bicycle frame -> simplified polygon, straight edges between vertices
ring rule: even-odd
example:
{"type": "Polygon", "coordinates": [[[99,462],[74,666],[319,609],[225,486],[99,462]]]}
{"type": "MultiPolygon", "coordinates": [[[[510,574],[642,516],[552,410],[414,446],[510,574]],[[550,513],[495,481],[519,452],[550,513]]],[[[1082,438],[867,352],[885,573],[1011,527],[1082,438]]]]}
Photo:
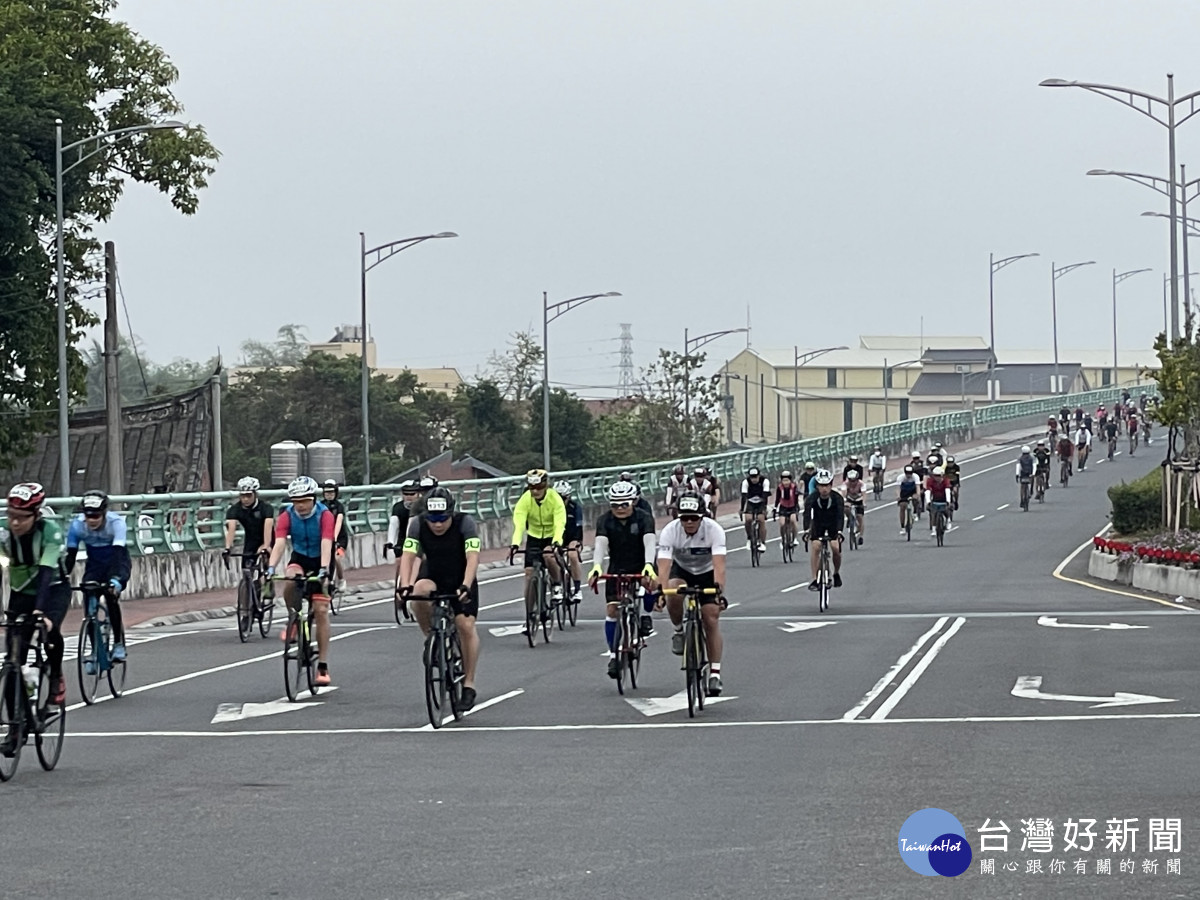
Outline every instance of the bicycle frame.
{"type": "Polygon", "coordinates": [[[615,652],[619,667],[616,681],[619,694],[624,694],[624,675],[628,673],[631,687],[636,689],[641,652],[646,647],[645,639],[641,637],[640,618],[642,610],[636,588],[642,583],[642,576],[631,574],[601,574],[592,588],[599,593],[598,581],[615,582],[617,586],[615,600],[607,600],[618,605],[618,631],[615,652]]]}
{"type": "Polygon", "coordinates": [[[461,647],[451,602],[457,598],[457,594],[434,594],[427,598],[423,597],[417,599],[431,601],[430,630],[425,642],[423,656],[425,675],[427,710],[432,727],[439,728],[443,722],[447,700],[455,720],[459,720],[466,714],[460,708],[463,685],[465,677],[461,647]]]}
{"type": "Polygon", "coordinates": [[[719,596],[716,588],[693,588],[682,586],[678,588],[663,588],[663,596],[680,596],[684,598],[683,622],[684,626],[684,664],[689,718],[694,718],[697,710],[702,710],[707,693],[708,660],[707,655],[707,639],[698,598],[702,596],[719,596]]]}
{"type": "Polygon", "coordinates": [[[52,704],[49,699],[50,693],[49,663],[45,650],[47,627],[43,613],[34,610],[35,624],[31,641],[25,638],[23,631],[29,620],[28,615],[19,615],[6,630],[5,656],[0,668],[0,724],[16,730],[14,751],[11,757],[0,758],[0,781],[7,781],[15,775],[22,748],[30,735],[34,735],[37,753],[42,768],[48,771],[54,768],[61,754],[62,741],[65,734],[66,704],[52,704]],[[38,671],[38,697],[36,705],[31,700],[26,689],[22,670],[31,648],[34,654],[32,667],[38,671]],[[53,728],[58,730],[58,738],[51,748],[46,746],[50,739],[42,737],[53,728]]]}

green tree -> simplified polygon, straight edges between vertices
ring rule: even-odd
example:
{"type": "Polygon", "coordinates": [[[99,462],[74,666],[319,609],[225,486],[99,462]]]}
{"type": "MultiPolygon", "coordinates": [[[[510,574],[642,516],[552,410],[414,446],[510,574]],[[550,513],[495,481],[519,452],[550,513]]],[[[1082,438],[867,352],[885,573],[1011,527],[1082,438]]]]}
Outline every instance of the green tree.
{"type": "MultiPolygon", "coordinates": [[[[596,433],[596,421],[584,404],[577,396],[561,388],[555,388],[550,391],[550,427],[551,465],[554,470],[580,469],[591,465],[595,455],[593,445],[596,433]]],[[[530,419],[527,434],[529,450],[542,459],[543,415],[543,403],[540,385],[530,397],[530,419]]]]}
{"type": "Polygon", "coordinates": [[[521,422],[514,413],[513,405],[505,402],[496,383],[484,378],[476,383],[459,386],[454,398],[453,411],[454,426],[451,444],[457,457],[468,453],[507,472],[524,471],[538,464],[539,455],[529,450],[528,427],[521,422]]]}
{"type": "Polygon", "coordinates": [[[489,357],[483,379],[494,383],[504,399],[519,404],[525,404],[541,381],[543,372],[543,349],[531,331],[514,332],[510,335],[505,353],[494,353],[489,357]]]}
{"type": "Polygon", "coordinates": [[[277,331],[277,338],[272,344],[251,339],[243,342],[241,348],[244,366],[255,367],[297,366],[310,352],[304,326],[293,324],[284,324],[277,331]]]}
{"type": "MultiPolygon", "coordinates": [[[[171,88],[179,74],[162,49],[110,17],[116,4],[111,0],[0,0],[0,396],[0,459],[9,459],[27,447],[34,434],[53,425],[57,394],[57,323],[53,281],[55,237],[55,118],[63,121],[64,142],[177,116],[183,111],[171,88]]],[[[128,179],[156,186],[184,214],[194,213],[218,154],[200,127],[140,133],[116,142],[64,174],[64,265],[68,306],[69,386],[74,395],[85,391],[84,367],[74,346],[94,318],[79,304],[77,286],[98,282],[100,265],[92,228],[109,218],[128,179]]]]}
{"type": "MultiPolygon", "coordinates": [[[[160,365],[148,359],[142,343],[136,338],[132,341],[121,335],[118,339],[118,376],[122,405],[137,404],[151,397],[182,392],[208,380],[218,368],[219,360],[215,356],[203,362],[179,358],[165,365],[160,365]]],[[[93,338],[80,354],[86,371],[85,383],[86,389],[85,408],[98,409],[105,406],[105,374],[103,345],[93,338]]]]}
{"type": "Polygon", "coordinates": [[[1165,333],[1160,333],[1154,345],[1160,364],[1159,370],[1150,370],[1146,374],[1157,382],[1160,402],[1153,414],[1155,420],[1165,426],[1179,428],[1184,438],[1175,448],[1177,453],[1190,459],[1200,458],[1200,339],[1193,314],[1189,311],[1181,338],[1174,346],[1170,345],[1165,333]]]}

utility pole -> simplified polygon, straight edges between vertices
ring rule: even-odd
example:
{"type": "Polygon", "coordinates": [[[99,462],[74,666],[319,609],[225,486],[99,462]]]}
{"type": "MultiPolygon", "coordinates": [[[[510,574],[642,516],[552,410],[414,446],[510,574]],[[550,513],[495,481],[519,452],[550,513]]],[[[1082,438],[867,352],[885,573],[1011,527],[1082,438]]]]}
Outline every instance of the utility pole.
{"type": "Polygon", "coordinates": [[[110,495],[120,495],[124,493],[124,478],[123,441],[121,419],[121,399],[119,383],[119,328],[117,312],[117,274],[114,242],[108,241],[104,244],[106,275],[106,314],[103,331],[104,343],[107,490],[110,495]]]}

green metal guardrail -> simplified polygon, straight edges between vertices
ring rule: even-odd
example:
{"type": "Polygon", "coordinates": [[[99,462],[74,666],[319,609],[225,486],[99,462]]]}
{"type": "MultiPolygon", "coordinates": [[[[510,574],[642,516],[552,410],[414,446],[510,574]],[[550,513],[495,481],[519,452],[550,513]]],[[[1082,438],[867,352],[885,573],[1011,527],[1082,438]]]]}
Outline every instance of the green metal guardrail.
{"type": "MultiPolygon", "coordinates": [[[[1062,406],[1091,408],[1118,398],[1120,387],[1058,397],[994,404],[971,411],[959,411],[896,422],[812,439],[727,452],[708,456],[594,470],[579,470],[555,473],[552,479],[570,481],[584,504],[604,504],[608,488],[625,470],[657,496],[675,464],[707,464],[721,482],[739,478],[750,465],[758,465],[770,471],[800,468],[807,459],[829,466],[853,452],[863,453],[875,446],[889,448],[908,445],[921,438],[933,439],[979,426],[1057,412],[1062,406]]],[[[127,519],[131,555],[209,550],[222,547],[225,511],[237,498],[236,492],[123,495],[110,498],[127,519]]],[[[458,495],[458,508],[482,520],[506,517],[525,486],[522,476],[499,479],[443,482],[458,495]]],[[[340,489],[351,530],[356,533],[386,531],[392,505],[400,498],[398,484],[347,487],[340,489]]],[[[80,498],[50,498],[46,517],[60,520],[73,514],[80,498]]],[[[265,490],[260,495],[275,506],[286,496],[283,490],[265,490]]]]}

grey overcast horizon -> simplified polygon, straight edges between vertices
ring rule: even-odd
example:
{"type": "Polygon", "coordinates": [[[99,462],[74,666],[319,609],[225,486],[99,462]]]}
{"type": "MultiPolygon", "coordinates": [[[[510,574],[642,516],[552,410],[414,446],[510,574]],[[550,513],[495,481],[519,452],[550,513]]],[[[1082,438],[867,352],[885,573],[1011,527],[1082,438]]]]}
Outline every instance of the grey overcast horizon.
{"type": "MultiPolygon", "coordinates": [[[[551,325],[551,380],[592,396],[609,395],[617,377],[619,323],[631,322],[637,366],[650,362],[660,346],[681,349],[685,325],[696,335],[751,323],[753,347],[855,345],[859,334],[918,334],[987,335],[988,257],[1038,252],[996,275],[997,351],[1051,347],[1050,265],[1096,260],[1058,281],[1060,348],[1111,348],[1112,269],[1153,268],[1120,286],[1119,331],[1122,348],[1145,349],[1162,328],[1163,277],[1168,267],[1167,220],[1139,217],[1145,210],[1167,211],[1165,197],[1122,179],[1084,176],[1093,167],[1167,176],[1167,131],[1129,108],[1082,90],[1038,88],[1049,77],[1105,82],[1165,95],[1167,71],[1175,73],[1177,96],[1200,88],[1200,65],[1191,67],[1200,6],[1180,0],[1037,2],[735,2],[523,0],[431,3],[343,0],[123,0],[114,15],[165,50],[179,68],[183,120],[203,123],[223,156],[194,217],[181,217],[152,189],[132,185],[98,238],[114,240],[133,329],[155,361],[222,354],[232,364],[244,339],[270,340],[283,322],[302,323],[314,342],[359,319],[359,230],[371,245],[448,229],[461,237],[412,247],[369,273],[369,318],[381,365],[453,366],[470,377],[513,330],[541,327],[540,299],[620,290],[572,312],[551,325]]],[[[1200,176],[1199,120],[1178,129],[1178,159],[1200,176]]],[[[728,358],[746,344],[739,334],[709,345],[710,361],[728,358]]]]}

